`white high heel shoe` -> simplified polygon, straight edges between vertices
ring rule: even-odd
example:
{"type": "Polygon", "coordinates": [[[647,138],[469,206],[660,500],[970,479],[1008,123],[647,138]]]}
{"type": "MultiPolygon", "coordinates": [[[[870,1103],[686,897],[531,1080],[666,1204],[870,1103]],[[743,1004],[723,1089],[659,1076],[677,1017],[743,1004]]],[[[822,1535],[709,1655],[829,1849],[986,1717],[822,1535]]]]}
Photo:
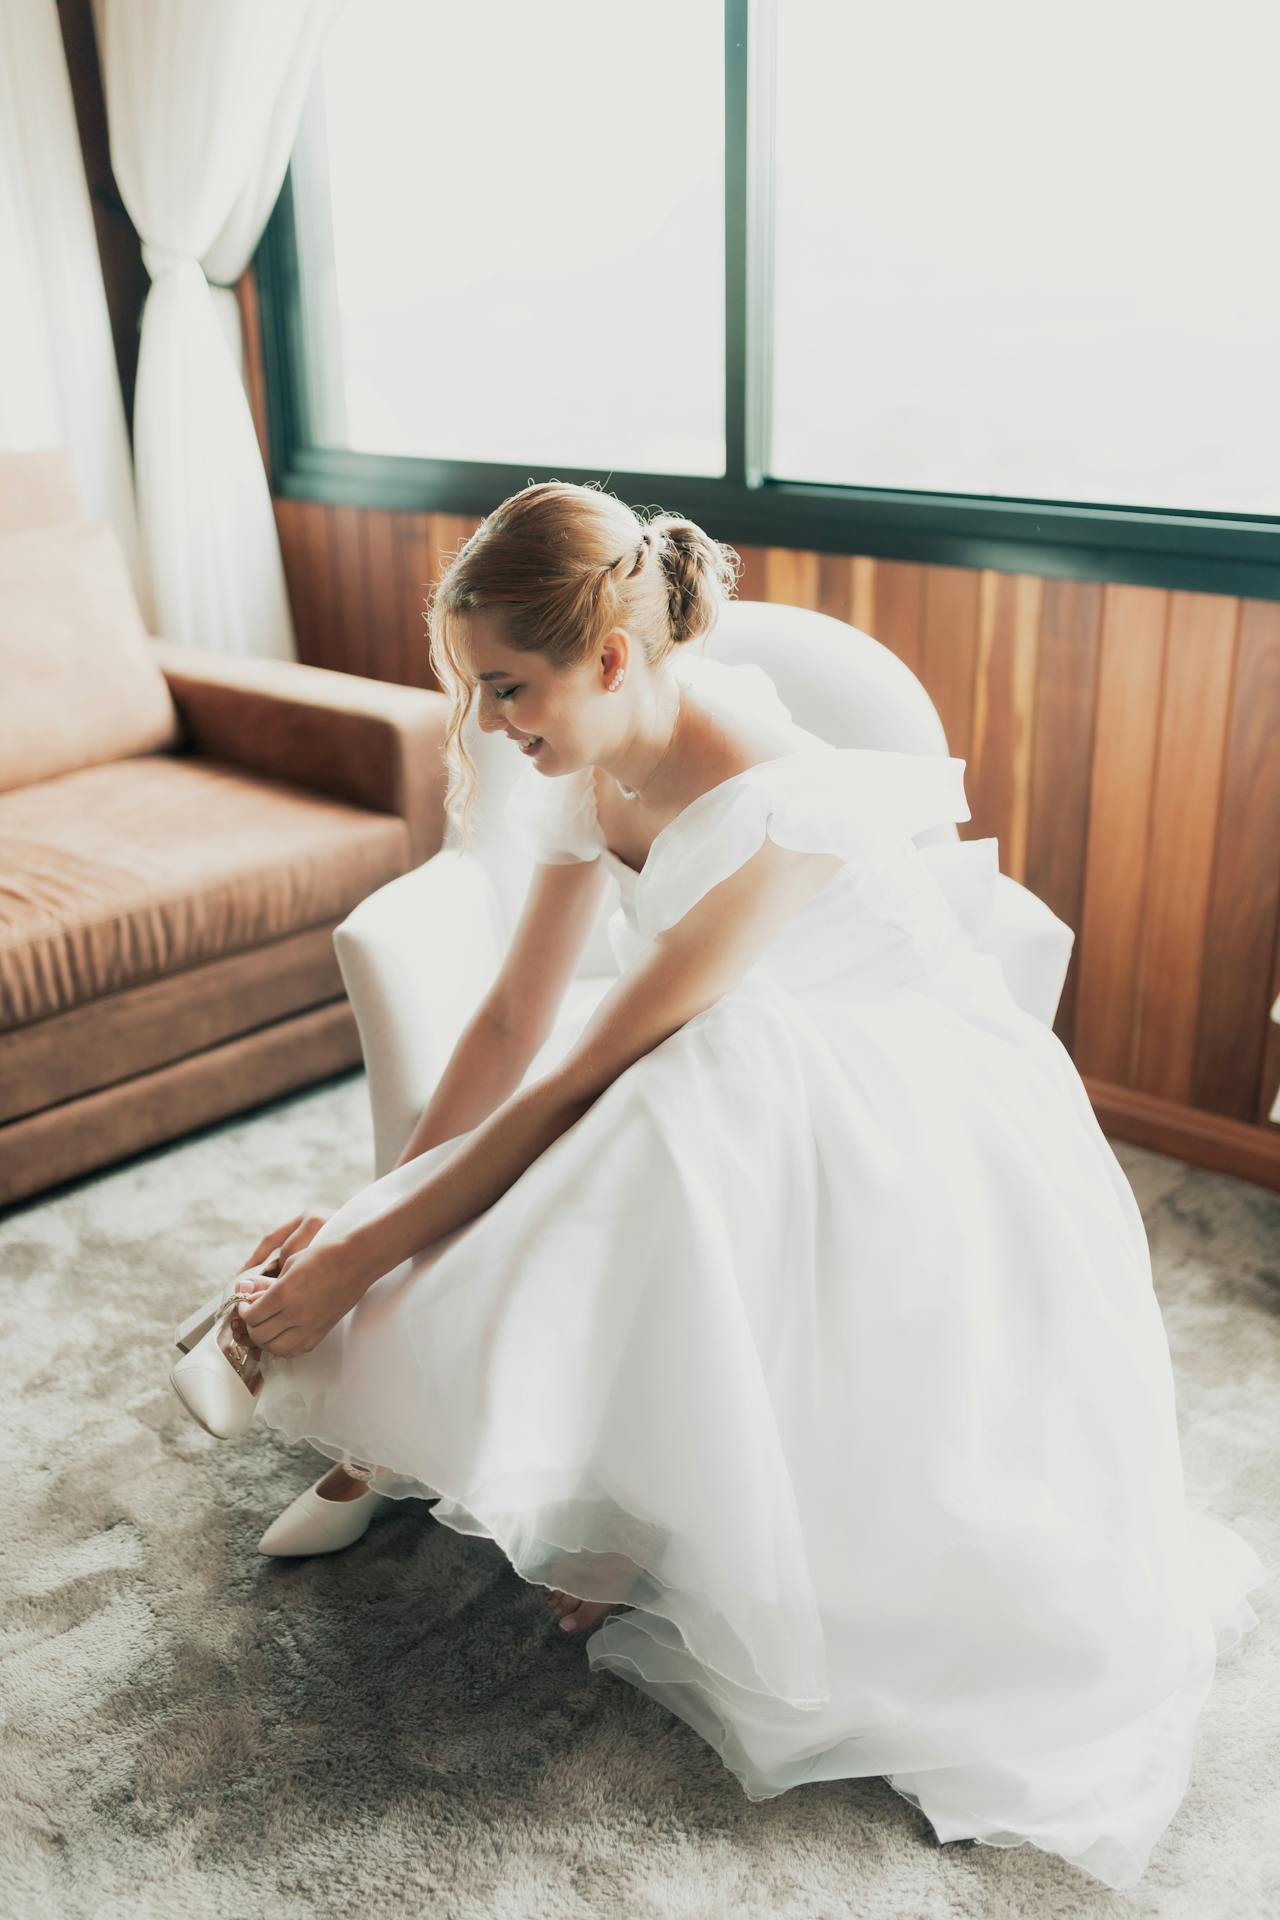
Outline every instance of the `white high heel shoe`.
{"type": "MultiPolygon", "coordinates": [[[[306,1489],[270,1524],[258,1541],[258,1550],[266,1555],[293,1556],[319,1554],[343,1549],[362,1537],[376,1513],[387,1499],[367,1486],[363,1493],[346,1500],[331,1499],[321,1495],[318,1489],[332,1468],[306,1489]]],[[[342,1461],[343,1470],[356,1479],[364,1477],[373,1469],[360,1469],[350,1462],[342,1461]]]]}
{"type": "MultiPolygon", "coordinates": [[[[175,1331],[174,1344],[183,1352],[190,1352],[209,1330],[227,1300],[227,1289],[222,1286],[178,1325],[175,1331]]],[[[277,1277],[280,1250],[276,1249],[256,1268],[244,1270],[271,1278],[277,1277]]]]}
{"type": "Polygon", "coordinates": [[[211,1326],[225,1300],[225,1289],[220,1288],[207,1302],[193,1311],[175,1330],[175,1345],[183,1352],[190,1352],[211,1326]]]}
{"type": "MultiPolygon", "coordinates": [[[[256,1406],[256,1392],[262,1381],[260,1349],[240,1341],[232,1331],[231,1320],[240,1298],[235,1291],[223,1291],[216,1301],[206,1303],[177,1329],[177,1343],[181,1348],[184,1337],[192,1342],[171,1372],[170,1381],[183,1404],[205,1431],[215,1438],[237,1438],[251,1426],[256,1406]]],[[[278,1264],[278,1250],[261,1266],[236,1276],[237,1280],[259,1276],[271,1279],[278,1264]]]]}

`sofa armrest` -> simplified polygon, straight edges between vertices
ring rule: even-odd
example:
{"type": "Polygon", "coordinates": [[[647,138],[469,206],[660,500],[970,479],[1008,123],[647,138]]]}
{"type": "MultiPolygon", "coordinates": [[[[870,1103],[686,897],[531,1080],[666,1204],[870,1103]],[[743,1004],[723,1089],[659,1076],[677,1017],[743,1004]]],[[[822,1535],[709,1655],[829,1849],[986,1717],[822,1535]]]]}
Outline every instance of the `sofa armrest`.
{"type": "Polygon", "coordinates": [[[194,751],[406,820],[415,866],[435,853],[443,844],[446,769],[441,751],[449,704],[442,693],[265,656],[219,655],[150,636],[150,643],[194,751]]]}

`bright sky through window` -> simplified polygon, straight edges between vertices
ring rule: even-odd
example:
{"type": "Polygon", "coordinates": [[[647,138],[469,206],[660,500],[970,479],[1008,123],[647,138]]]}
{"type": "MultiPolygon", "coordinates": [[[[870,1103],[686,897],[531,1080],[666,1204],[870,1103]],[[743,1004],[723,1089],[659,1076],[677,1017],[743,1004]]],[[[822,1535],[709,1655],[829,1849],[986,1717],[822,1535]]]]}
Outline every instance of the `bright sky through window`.
{"type": "Polygon", "coordinates": [[[424,0],[361,0],[344,8],[327,40],[293,166],[303,298],[317,438],[324,444],[380,453],[712,474],[724,470],[723,25],[720,0],[537,0],[491,0],[464,8],[424,0]]]}
{"type": "Polygon", "coordinates": [[[1280,167],[1280,4],[1259,0],[1074,0],[1069,8],[1009,0],[782,1],[778,8],[778,174],[773,475],[866,486],[1225,512],[1280,513],[1280,258],[1273,210],[1280,167]]]}

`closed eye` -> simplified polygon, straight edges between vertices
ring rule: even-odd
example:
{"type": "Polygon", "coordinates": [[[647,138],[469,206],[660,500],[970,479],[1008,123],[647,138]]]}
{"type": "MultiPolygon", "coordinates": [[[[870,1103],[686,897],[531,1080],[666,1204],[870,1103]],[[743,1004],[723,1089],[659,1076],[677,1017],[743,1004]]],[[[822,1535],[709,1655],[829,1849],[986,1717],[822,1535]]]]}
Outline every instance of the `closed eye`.
{"type": "Polygon", "coordinates": [[[514,687],[500,691],[496,689],[494,691],[496,700],[501,701],[505,701],[511,698],[515,694],[522,690],[518,685],[514,687]]]}

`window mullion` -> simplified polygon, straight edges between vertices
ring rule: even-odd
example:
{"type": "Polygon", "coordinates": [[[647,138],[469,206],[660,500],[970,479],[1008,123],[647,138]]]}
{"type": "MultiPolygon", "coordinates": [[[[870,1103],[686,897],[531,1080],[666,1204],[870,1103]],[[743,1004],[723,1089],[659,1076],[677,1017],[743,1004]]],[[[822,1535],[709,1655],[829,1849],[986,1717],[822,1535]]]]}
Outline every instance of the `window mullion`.
{"type": "Polygon", "coordinates": [[[771,466],[772,392],[774,357],[774,292],[776,72],[777,62],[776,0],[746,0],[747,28],[745,251],[744,312],[745,316],[743,484],[754,490],[763,486],[771,466]]]}
{"type": "Polygon", "coordinates": [[[769,466],[768,440],[772,415],[774,171],[776,0],[725,0],[725,284],[726,306],[725,369],[726,479],[736,487],[761,488],[769,466]]]}

